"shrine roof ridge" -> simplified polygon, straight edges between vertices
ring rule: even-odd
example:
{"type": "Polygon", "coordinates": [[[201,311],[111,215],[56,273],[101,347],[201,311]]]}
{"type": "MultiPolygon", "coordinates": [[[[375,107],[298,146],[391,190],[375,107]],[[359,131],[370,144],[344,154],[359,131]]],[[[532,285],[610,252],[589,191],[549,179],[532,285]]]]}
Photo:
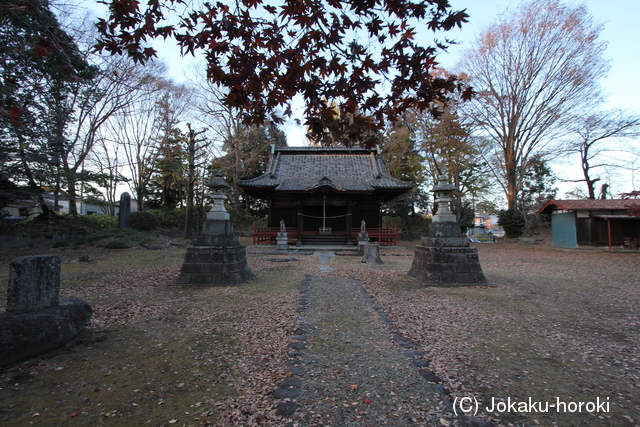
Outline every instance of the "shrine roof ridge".
{"type": "Polygon", "coordinates": [[[323,188],[338,192],[361,192],[370,193],[376,191],[389,191],[401,193],[413,188],[414,183],[397,179],[388,175],[378,149],[353,148],[345,147],[280,147],[275,149],[265,174],[256,178],[240,181],[239,185],[246,189],[303,192],[312,192],[323,188]]]}

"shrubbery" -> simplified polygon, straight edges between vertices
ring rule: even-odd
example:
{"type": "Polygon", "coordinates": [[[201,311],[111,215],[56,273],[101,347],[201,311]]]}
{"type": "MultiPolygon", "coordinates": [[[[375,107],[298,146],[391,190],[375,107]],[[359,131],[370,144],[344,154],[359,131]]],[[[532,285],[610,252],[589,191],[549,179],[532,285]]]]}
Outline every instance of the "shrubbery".
{"type": "MultiPolygon", "coordinates": [[[[431,219],[420,215],[410,215],[408,219],[411,230],[412,238],[428,235],[431,219]]],[[[407,238],[403,218],[395,216],[382,216],[382,227],[392,227],[395,225],[398,233],[400,234],[402,238],[407,238]]]]}
{"type": "Polygon", "coordinates": [[[524,218],[520,212],[512,209],[513,210],[502,210],[498,212],[498,224],[504,229],[506,238],[516,238],[521,237],[524,231],[526,223],[524,218]]]}
{"type": "MultiPolygon", "coordinates": [[[[254,222],[259,227],[267,227],[267,217],[259,217],[246,213],[242,215],[237,214],[235,211],[231,210],[230,212],[230,220],[233,222],[235,231],[252,231],[254,222]]],[[[285,224],[288,226],[293,226],[289,224],[285,224]]]]}
{"type": "Polygon", "coordinates": [[[130,216],[130,220],[129,224],[131,228],[138,230],[145,231],[149,231],[157,228],[158,224],[157,218],[152,213],[148,212],[140,211],[132,212],[130,216]]]}
{"type": "Polygon", "coordinates": [[[149,212],[153,214],[156,218],[158,222],[158,227],[170,229],[184,229],[185,223],[186,212],[186,208],[163,208],[159,209],[150,209],[149,212]]]}
{"type": "Polygon", "coordinates": [[[104,244],[104,248],[109,249],[129,249],[131,246],[131,242],[123,240],[110,240],[104,244]]]}

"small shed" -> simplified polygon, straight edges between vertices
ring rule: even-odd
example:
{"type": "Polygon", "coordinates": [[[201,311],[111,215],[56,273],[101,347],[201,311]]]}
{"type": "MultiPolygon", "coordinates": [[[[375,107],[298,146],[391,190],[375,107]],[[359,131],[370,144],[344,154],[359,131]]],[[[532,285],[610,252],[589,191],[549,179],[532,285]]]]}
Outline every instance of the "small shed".
{"type": "Polygon", "coordinates": [[[629,205],[640,204],[640,200],[626,199],[605,199],[601,200],[585,199],[578,200],[550,200],[539,210],[537,214],[551,214],[552,234],[552,246],[566,248],[575,248],[587,246],[609,246],[610,250],[614,246],[623,246],[637,249],[637,243],[640,238],[640,217],[629,216],[629,205]]]}
{"type": "Polygon", "coordinates": [[[254,243],[275,243],[275,236],[283,220],[290,238],[298,244],[352,244],[361,228],[361,221],[365,222],[370,237],[382,244],[395,244],[395,230],[386,230],[382,227],[381,204],[390,200],[408,191],[413,187],[413,183],[396,179],[388,175],[380,153],[377,149],[334,147],[275,147],[265,174],[256,178],[239,182],[239,186],[246,192],[267,201],[269,205],[268,227],[254,230],[254,243]]]}

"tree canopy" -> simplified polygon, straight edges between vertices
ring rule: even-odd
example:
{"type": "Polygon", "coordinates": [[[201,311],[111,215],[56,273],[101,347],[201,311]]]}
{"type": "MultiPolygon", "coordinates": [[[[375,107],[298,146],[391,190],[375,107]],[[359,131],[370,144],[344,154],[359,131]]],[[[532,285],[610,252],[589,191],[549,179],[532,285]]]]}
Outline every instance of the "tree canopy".
{"type": "Polygon", "coordinates": [[[412,1],[408,0],[285,0],[278,2],[254,0],[206,2],[200,7],[185,0],[148,1],[110,0],[109,17],[98,22],[101,38],[97,47],[112,53],[124,53],[142,63],[157,55],[148,42],[158,37],[175,39],[183,55],[203,52],[208,63],[207,78],[227,89],[225,104],[241,111],[246,124],[261,124],[267,121],[282,122],[281,110],[290,115],[291,99],[300,94],[306,103],[306,126],[318,136],[341,124],[335,106],[352,121],[351,127],[364,135],[372,129],[382,129],[388,121],[395,123],[407,109],[429,110],[437,114],[437,106],[447,101],[449,93],[460,91],[468,98],[472,93],[453,76],[445,78],[432,75],[437,50],[447,48],[450,40],[434,41],[435,46],[423,46],[415,39],[419,28],[426,28],[434,32],[447,31],[466,22],[467,13],[453,10],[447,0],[412,1]]]}
{"type": "MultiPolygon", "coordinates": [[[[70,97],[76,84],[91,80],[95,72],[79,51],[74,41],[61,27],[46,1],[24,0],[10,0],[0,3],[0,173],[16,182],[27,182],[32,191],[40,193],[39,183],[52,176],[59,167],[64,143],[64,130],[71,112],[70,97]]],[[[48,209],[41,199],[41,204],[44,211],[48,209]]]]}
{"type": "Polygon", "coordinates": [[[557,0],[535,0],[522,4],[518,10],[502,15],[479,36],[474,47],[466,52],[461,66],[479,95],[464,107],[477,127],[494,142],[495,152],[501,163],[494,173],[504,189],[510,210],[517,208],[518,193],[522,190],[524,177],[534,156],[557,142],[575,116],[597,106],[602,97],[598,83],[608,70],[608,62],[604,57],[605,43],[598,39],[603,26],[594,23],[584,6],[571,7],[563,5],[557,0]]]}

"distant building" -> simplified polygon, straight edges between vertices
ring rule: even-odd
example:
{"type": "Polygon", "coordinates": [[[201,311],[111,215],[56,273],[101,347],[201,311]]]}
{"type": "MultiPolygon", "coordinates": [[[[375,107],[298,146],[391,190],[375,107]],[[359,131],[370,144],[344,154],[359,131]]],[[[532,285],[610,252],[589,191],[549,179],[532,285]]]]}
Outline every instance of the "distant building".
{"type": "Polygon", "coordinates": [[[634,241],[637,249],[637,243],[640,238],[640,217],[629,216],[629,205],[634,204],[640,204],[640,200],[628,199],[610,199],[598,200],[585,199],[581,200],[552,200],[548,202],[539,210],[537,214],[551,214],[552,234],[552,246],[566,248],[577,248],[583,246],[626,246],[633,247],[634,241]]]}
{"type": "MultiPolygon", "coordinates": [[[[19,220],[33,218],[42,213],[41,207],[37,197],[34,196],[11,203],[2,210],[6,216],[15,220],[19,220]]],[[[106,205],[99,205],[94,203],[90,200],[81,200],[79,197],[76,201],[76,207],[79,215],[103,215],[108,213],[106,205]]],[[[61,192],[58,196],[58,208],[56,212],[64,214],[69,214],[69,200],[66,192],[61,192]]],[[[52,192],[47,191],[42,194],[45,202],[50,209],[54,210],[55,196],[52,192]]]]}
{"type": "Polygon", "coordinates": [[[474,236],[476,237],[484,235],[489,234],[495,235],[496,237],[500,237],[504,235],[504,231],[499,227],[498,222],[498,218],[496,215],[476,214],[474,218],[474,227],[469,229],[466,234],[470,237],[474,236]]]}

